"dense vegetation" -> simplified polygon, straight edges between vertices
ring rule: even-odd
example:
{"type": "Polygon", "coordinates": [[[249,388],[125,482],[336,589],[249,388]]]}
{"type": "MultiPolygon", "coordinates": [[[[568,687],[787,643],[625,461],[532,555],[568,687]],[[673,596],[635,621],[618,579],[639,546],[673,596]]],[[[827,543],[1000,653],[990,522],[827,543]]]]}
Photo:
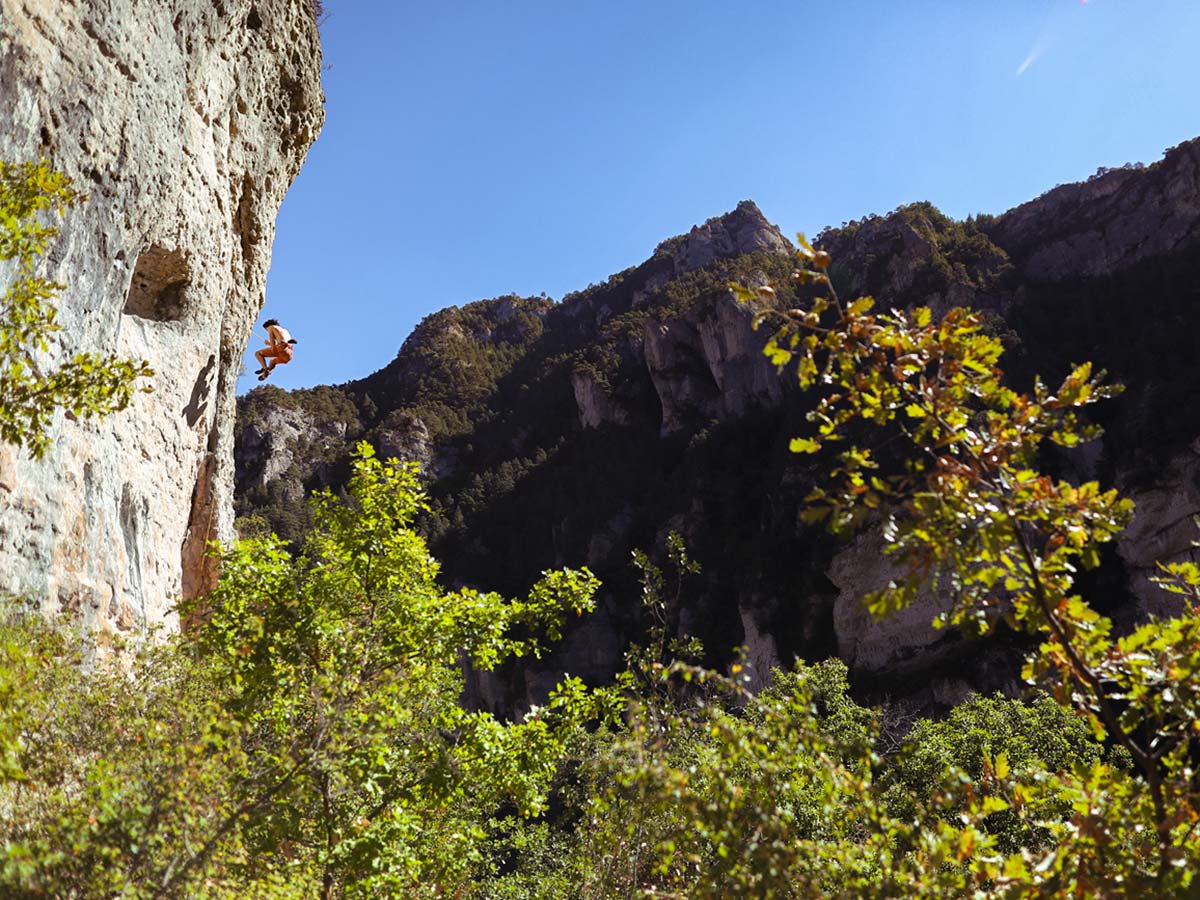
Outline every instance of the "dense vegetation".
{"type": "MultiPolygon", "coordinates": [[[[661,548],[666,529],[679,529],[707,568],[683,615],[708,648],[708,664],[724,663],[751,615],[783,659],[822,657],[836,651],[838,589],[826,575],[839,544],[800,518],[805,496],[821,472],[812,459],[788,454],[788,444],[815,398],[789,382],[777,407],[749,409],[734,422],[698,413],[669,435],[661,435],[662,407],[647,364],[644,334],[657,323],[694,327],[726,302],[728,281],[775,284],[776,295],[755,302],[790,309],[812,288],[788,281],[786,255],[760,253],[721,258],[700,269],[676,273],[670,257],[687,239],[675,237],[644,262],[552,305],[540,298],[500,298],[431,317],[387,369],[337,389],[358,411],[348,440],[339,438],[340,420],[314,401],[289,469],[274,478],[239,484],[238,508],[245,524],[298,541],[305,530],[304,492],[345,483],[349,447],[361,436],[387,452],[421,460],[430,479],[431,514],[421,525],[451,584],[467,583],[517,594],[548,566],[587,563],[602,579],[603,629],[612,634],[609,675],[621,666],[615,648],[640,637],[647,619],[632,601],[637,585],[626,563],[632,548],[661,548]],[[619,412],[619,418],[593,428],[582,428],[571,379],[582,374],[619,412]],[[532,317],[519,330],[500,321],[523,309],[532,317]],[[467,427],[443,410],[466,410],[467,427]],[[455,371],[456,352],[474,362],[455,371]]],[[[987,316],[987,329],[1005,342],[1007,371],[1015,387],[1029,391],[1037,374],[1061,380],[1072,362],[1091,358],[1130,390],[1086,414],[1105,427],[1100,446],[1078,454],[1048,448],[1043,463],[1058,473],[1099,463],[1091,475],[1144,487],[1200,433],[1195,403],[1199,271],[1195,246],[1147,259],[1106,276],[1041,283],[1020,276],[1018,263],[1038,248],[1037,235],[1019,232],[1002,217],[980,216],[958,223],[925,202],[826,231],[819,242],[835,258],[829,273],[840,290],[875,294],[886,307],[970,305],[987,316]]],[[[852,679],[859,697],[879,702],[892,693],[931,706],[930,679],[965,680],[986,691],[998,688],[1030,644],[1026,636],[1007,630],[977,648],[949,636],[904,674],[855,668],[852,679]]],[[[1085,575],[1093,595],[1108,612],[1126,603],[1129,573],[1110,544],[1100,569],[1085,575]]],[[[242,399],[244,422],[268,413],[274,399],[253,394],[242,399]]],[[[687,375],[698,394],[717,389],[702,360],[687,375]]],[[[503,680],[514,704],[542,671],[522,683],[519,673],[503,680]]],[[[532,669],[576,669],[579,664],[565,653],[532,669]]],[[[1129,178],[1160,178],[1155,167],[1129,178]]]]}
{"type": "Polygon", "coordinates": [[[598,582],[587,570],[547,572],[522,601],[437,585],[438,566],[413,524],[426,508],[413,466],[380,461],[368,443],[358,445],[344,498],[325,491],[312,500],[312,529],[295,555],[272,537],[226,549],[220,586],[182,609],[186,632],[126,649],[121,666],[98,659],[87,672],[88,639],[9,606],[0,620],[0,805],[4,813],[0,893],[11,898],[456,897],[470,898],[1193,897],[1200,858],[1200,799],[1194,767],[1200,748],[1200,568],[1190,563],[1163,567],[1163,584],[1184,598],[1178,617],[1146,623],[1120,638],[1074,584],[1128,519],[1131,505],[1113,490],[1051,478],[1039,469],[1044,445],[1074,446],[1099,434],[1083,412],[1115,391],[1081,364],[1052,391],[1039,382],[1026,394],[1007,386],[998,364],[1004,348],[971,311],[874,314],[868,297],[843,306],[827,273],[830,257],[801,241],[797,280],[817,289],[795,306],[763,305],[776,330],[765,351],[819,399],[790,448],[829,473],[808,499],[807,515],[839,532],[876,524],[906,577],[865,599],[874,615],[888,615],[934,585],[953,598],[942,619],[975,634],[1007,626],[1043,641],[1026,663],[1027,698],[973,698],[942,720],[908,721],[853,701],[839,661],[776,670],[763,691],[749,693],[744,664],[706,668],[700,641],[676,639],[675,621],[701,571],[677,534],[667,540],[668,571],[634,553],[649,630],[611,687],[568,679],[518,722],[463,707],[463,660],[487,670],[511,657],[544,652],[571,619],[592,610],[598,582]],[[889,437],[880,453],[861,438],[878,430],[889,437]]]}
{"type": "Polygon", "coordinates": [[[587,572],[551,572],[519,603],[471,591],[445,592],[435,586],[437,567],[410,526],[422,505],[412,468],[380,463],[364,444],[349,487],[354,507],[325,495],[314,502],[314,525],[302,555],[292,559],[275,541],[247,542],[226,554],[221,584],[213,594],[182,609],[187,634],[129,649],[129,671],[103,665],[90,674],[79,665],[87,640],[6,609],[0,691],[5,700],[0,727],[0,807],[6,811],[0,890],[5,897],[434,896],[476,874],[485,842],[506,813],[533,816],[544,810],[546,785],[572,727],[603,711],[573,682],[564,683],[545,710],[510,725],[459,706],[462,658],[486,669],[513,654],[535,653],[560,630],[563,616],[589,609],[596,582],[587,572]]]}
{"type": "Polygon", "coordinates": [[[987,232],[992,217],[973,217],[961,222],[948,217],[928,201],[903,205],[886,216],[874,215],[823,231],[817,241],[835,259],[830,277],[843,291],[856,295],[886,295],[889,302],[906,306],[936,294],[944,295],[954,286],[966,286],[984,295],[1013,287],[1016,281],[1015,272],[1006,252],[991,240],[987,232]],[[907,247],[916,238],[928,251],[900,285],[890,285],[890,267],[905,256],[907,247]]]}
{"type": "MultiPolygon", "coordinates": [[[[191,633],[130,649],[128,667],[83,670],[89,639],[9,607],[1,627],[0,805],[6,810],[0,889],[10,897],[517,897],[744,896],[968,896],[971,882],[1015,896],[1075,896],[1057,880],[1090,845],[1089,816],[1122,812],[1080,800],[1098,789],[1131,791],[1130,759],[1051,697],[973,699],[942,722],[897,723],[850,700],[845,669],[836,661],[775,672],[768,690],[745,694],[738,665],[726,676],[695,666],[700,647],[669,642],[666,627],[698,568],[673,539],[669,578],[640,556],[646,608],[656,624],[645,646],[629,650],[626,670],[613,688],[589,690],[571,681],[517,725],[460,708],[460,653],[486,668],[512,653],[535,652],[558,632],[563,615],[588,608],[595,584],[587,573],[550,574],[525,602],[436,588],[436,567],[410,526],[421,505],[411,468],[382,465],[364,445],[351,484],[352,504],[321,496],[305,554],[292,560],[275,542],[248,542],[229,552],[218,592],[186,609],[191,633]]],[[[1088,896],[1140,896],[1137,864],[1107,847],[1088,896]]],[[[1119,836],[1136,851],[1140,822],[1135,814],[1119,836]]]]}

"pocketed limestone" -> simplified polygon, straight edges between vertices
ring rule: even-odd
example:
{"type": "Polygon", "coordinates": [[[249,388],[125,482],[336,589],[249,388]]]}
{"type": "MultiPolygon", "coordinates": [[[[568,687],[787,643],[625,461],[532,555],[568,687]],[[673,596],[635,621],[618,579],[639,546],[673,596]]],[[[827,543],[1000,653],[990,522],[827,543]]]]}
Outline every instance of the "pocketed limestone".
{"type": "Polygon", "coordinates": [[[208,540],[232,536],[233,433],[235,390],[243,350],[262,302],[278,208],[324,120],[319,37],[310,0],[79,0],[0,0],[0,158],[13,161],[47,158],[91,198],[68,213],[45,261],[45,275],[67,285],[57,302],[62,331],[53,339],[48,365],[83,350],[147,359],[155,370],[150,393],[138,394],[129,409],[101,420],[78,420],[59,413],[52,425],[53,448],[37,463],[12,447],[0,446],[0,591],[28,597],[48,613],[67,609],[100,631],[136,631],[155,624],[175,625],[173,606],[180,595],[194,595],[211,586],[216,568],[204,552],[208,540]]]}

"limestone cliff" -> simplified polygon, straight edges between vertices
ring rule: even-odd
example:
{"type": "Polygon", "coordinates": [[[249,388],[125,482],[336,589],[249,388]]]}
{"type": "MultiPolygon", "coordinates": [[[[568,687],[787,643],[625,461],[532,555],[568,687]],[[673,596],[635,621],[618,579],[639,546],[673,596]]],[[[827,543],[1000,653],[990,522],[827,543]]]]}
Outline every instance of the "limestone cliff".
{"type": "Polygon", "coordinates": [[[764,337],[753,330],[754,311],[736,300],[731,292],[725,292],[708,303],[666,320],[648,319],[644,327],[645,366],[653,382],[662,410],[661,430],[666,434],[685,428],[691,421],[711,421],[730,422],[741,418],[752,406],[777,407],[783,397],[783,383],[775,369],[762,353],[764,337]]]}
{"type": "Polygon", "coordinates": [[[988,231],[994,241],[1005,247],[1024,275],[1032,279],[1057,281],[1070,277],[1102,275],[1126,268],[1143,259],[1184,250],[1200,236],[1200,140],[1191,140],[1167,151],[1163,160],[1151,166],[1129,165],[1113,169],[1102,169],[1084,182],[1058,186],[1034,200],[1006,212],[988,231]]]}
{"type": "Polygon", "coordinates": [[[69,214],[46,262],[49,276],[68,285],[58,302],[62,331],[51,353],[58,357],[83,348],[147,359],[156,371],[152,393],[140,395],[130,409],[98,422],[55,419],[52,451],[38,464],[7,447],[0,448],[0,590],[34,597],[48,611],[71,610],[99,629],[129,630],[166,622],[176,597],[196,594],[210,585],[214,569],[204,553],[207,540],[230,537],[235,389],[242,353],[263,298],[277,210],[324,120],[319,37],[310,0],[0,0],[0,156],[14,161],[44,156],[90,193],[90,200],[69,214]]]}

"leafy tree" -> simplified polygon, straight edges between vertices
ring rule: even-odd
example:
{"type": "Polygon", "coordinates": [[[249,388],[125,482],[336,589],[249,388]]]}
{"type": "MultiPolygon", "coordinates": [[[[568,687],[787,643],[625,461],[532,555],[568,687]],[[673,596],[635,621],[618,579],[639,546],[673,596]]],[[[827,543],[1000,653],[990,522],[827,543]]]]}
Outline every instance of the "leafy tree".
{"type": "MultiPolygon", "coordinates": [[[[1086,718],[1096,738],[1120,747],[1132,762],[1132,771],[1098,760],[1055,788],[1074,796],[1072,821],[1050,826],[1055,848],[1030,869],[1026,852],[1005,858],[990,851],[970,854],[972,869],[1000,882],[1010,896],[1178,895],[1190,887],[1200,851],[1195,825],[1200,818],[1195,780],[1200,644],[1196,566],[1168,566],[1167,582],[1191,601],[1178,617],[1144,623],[1123,637],[1072,588],[1077,568],[1097,566],[1101,546],[1115,537],[1132,516],[1132,504],[1093,482],[1075,485],[1038,472],[1039,455],[1046,443],[1069,447],[1097,436],[1099,429],[1082,418],[1085,407],[1116,392],[1085,364],[1076,366],[1055,391],[1037,381],[1029,395],[1006,388],[998,361],[1004,349],[971,311],[952,309],[936,322],[928,308],[874,315],[870,297],[843,306],[828,275],[829,255],[801,241],[796,279],[819,289],[807,307],[774,314],[779,328],[766,350],[780,367],[795,363],[801,386],[823,388],[823,396],[809,417],[817,431],[791,442],[794,451],[812,454],[840,446],[829,487],[812,492],[810,516],[842,532],[878,521],[889,553],[900,561],[908,576],[866,598],[870,610],[880,616],[906,605],[929,586],[948,592],[954,602],[938,621],[981,634],[1002,620],[1046,638],[1024,669],[1028,680],[1050,684],[1058,700],[1086,718]],[[894,445],[886,459],[858,439],[863,423],[886,430],[894,445]]],[[[1030,797],[1029,785],[1009,780],[1007,804],[1020,809],[1030,797]]]]}
{"type": "MultiPolygon", "coordinates": [[[[1086,723],[1048,695],[1040,694],[1028,703],[1000,697],[973,697],[953,709],[943,720],[921,719],[914,724],[899,752],[890,755],[878,779],[885,806],[891,814],[905,819],[917,815],[922,801],[928,802],[947,771],[958,771],[977,783],[984,779],[994,759],[1003,756],[1016,779],[1034,782],[1044,773],[1066,773],[1078,766],[1089,766],[1103,757],[1103,746],[1096,741],[1086,723]]],[[[1065,795],[1048,792],[1038,802],[1043,805],[1036,816],[1023,819],[1010,810],[997,811],[986,820],[987,831],[998,837],[998,848],[1011,854],[1023,849],[1044,850],[1050,842],[1046,828],[1027,825],[1027,819],[1063,820],[1070,818],[1071,806],[1065,795]]],[[[951,814],[960,814],[962,810],[951,808],[951,814]]]]}
{"type": "MultiPolygon", "coordinates": [[[[647,647],[630,651],[628,670],[619,680],[628,693],[627,728],[601,747],[583,767],[589,785],[575,854],[567,864],[579,873],[582,897],[854,897],[963,896],[970,879],[958,841],[992,840],[980,823],[999,808],[995,797],[957,803],[963,776],[947,766],[935,767],[916,794],[880,776],[890,765],[877,751],[878,715],[850,699],[846,667],[838,660],[773,672],[770,686],[753,696],[740,663],[726,676],[677,658],[699,658],[697,645],[668,647],[666,635],[680,588],[667,595],[665,577],[642,554],[634,554],[644,582],[643,601],[653,617],[647,647]],[[889,809],[901,794],[908,801],[897,814],[889,809]]],[[[677,538],[668,545],[673,564],[680,576],[695,569],[677,538]]]]}
{"type": "Polygon", "coordinates": [[[539,815],[564,746],[590,718],[611,718],[615,698],[569,679],[518,724],[461,707],[463,658],[485,670],[514,655],[535,654],[558,636],[565,617],[590,609],[596,581],[586,570],[550,572],[519,602],[466,589],[448,593],[436,585],[437,565],[410,526],[423,504],[413,467],[380,461],[362,444],[346,504],[327,492],[315,500],[314,525],[302,554],[294,559],[274,539],[244,542],[225,552],[222,582],[213,594],[182,607],[187,632],[132,654],[127,673],[105,665],[89,676],[77,665],[85,648],[66,631],[31,617],[8,617],[0,631],[0,806],[5,812],[0,858],[0,895],[7,897],[409,897],[462,895],[487,868],[487,840],[509,820],[539,815]]]}
{"type": "Polygon", "coordinates": [[[303,846],[322,872],[324,897],[334,889],[359,897],[413,888],[414,878],[430,893],[469,874],[482,811],[509,800],[524,814],[535,814],[544,803],[542,781],[552,773],[558,744],[554,724],[560,709],[573,708],[583,696],[579,682],[567,682],[544,709],[511,726],[459,706],[463,654],[478,668],[489,669],[511,656],[542,652],[537,633],[556,640],[566,612],[588,609],[597,583],[586,571],[547,573],[525,601],[513,602],[467,589],[448,594],[436,585],[437,565],[410,525],[422,506],[414,467],[381,462],[361,443],[350,488],[353,508],[324,493],[314,501],[314,527],[302,556],[294,562],[274,543],[245,543],[225,557],[222,585],[194,611],[213,610],[200,636],[199,653],[224,658],[259,754],[279,777],[295,777],[252,836],[263,854],[303,846]]]}
{"type": "Polygon", "coordinates": [[[0,440],[27,448],[33,458],[41,458],[49,447],[47,431],[53,412],[63,408],[80,417],[100,416],[126,408],[136,389],[148,391],[149,387],[137,387],[138,379],[154,375],[147,362],[80,352],[48,373],[42,355],[49,349],[49,335],[61,329],[52,300],[65,286],[36,275],[36,261],[59,231],[41,220],[44,212],[63,216],[68,208],[86,199],[74,190],[65,176],[52,170],[47,162],[13,164],[0,160],[0,260],[15,262],[15,277],[5,293],[0,313],[0,440]]]}

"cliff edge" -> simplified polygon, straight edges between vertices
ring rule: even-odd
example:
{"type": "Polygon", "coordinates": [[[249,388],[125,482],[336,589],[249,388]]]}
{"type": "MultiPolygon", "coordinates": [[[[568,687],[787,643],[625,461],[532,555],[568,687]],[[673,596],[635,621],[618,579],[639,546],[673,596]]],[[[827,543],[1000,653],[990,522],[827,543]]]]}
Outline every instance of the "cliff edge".
{"type": "Polygon", "coordinates": [[[129,409],[101,421],[84,421],[60,414],[53,424],[53,449],[38,463],[11,447],[0,446],[0,591],[31,597],[47,612],[72,611],[91,627],[121,632],[172,621],[174,600],[208,589],[216,572],[204,553],[207,541],[232,536],[234,390],[244,348],[263,299],[276,213],[324,120],[319,36],[310,0],[80,0],[0,0],[0,157],[15,161],[46,157],[91,197],[68,215],[46,261],[46,275],[67,285],[57,303],[62,326],[50,354],[59,359],[82,349],[147,359],[155,370],[152,393],[139,395],[129,409]]]}

